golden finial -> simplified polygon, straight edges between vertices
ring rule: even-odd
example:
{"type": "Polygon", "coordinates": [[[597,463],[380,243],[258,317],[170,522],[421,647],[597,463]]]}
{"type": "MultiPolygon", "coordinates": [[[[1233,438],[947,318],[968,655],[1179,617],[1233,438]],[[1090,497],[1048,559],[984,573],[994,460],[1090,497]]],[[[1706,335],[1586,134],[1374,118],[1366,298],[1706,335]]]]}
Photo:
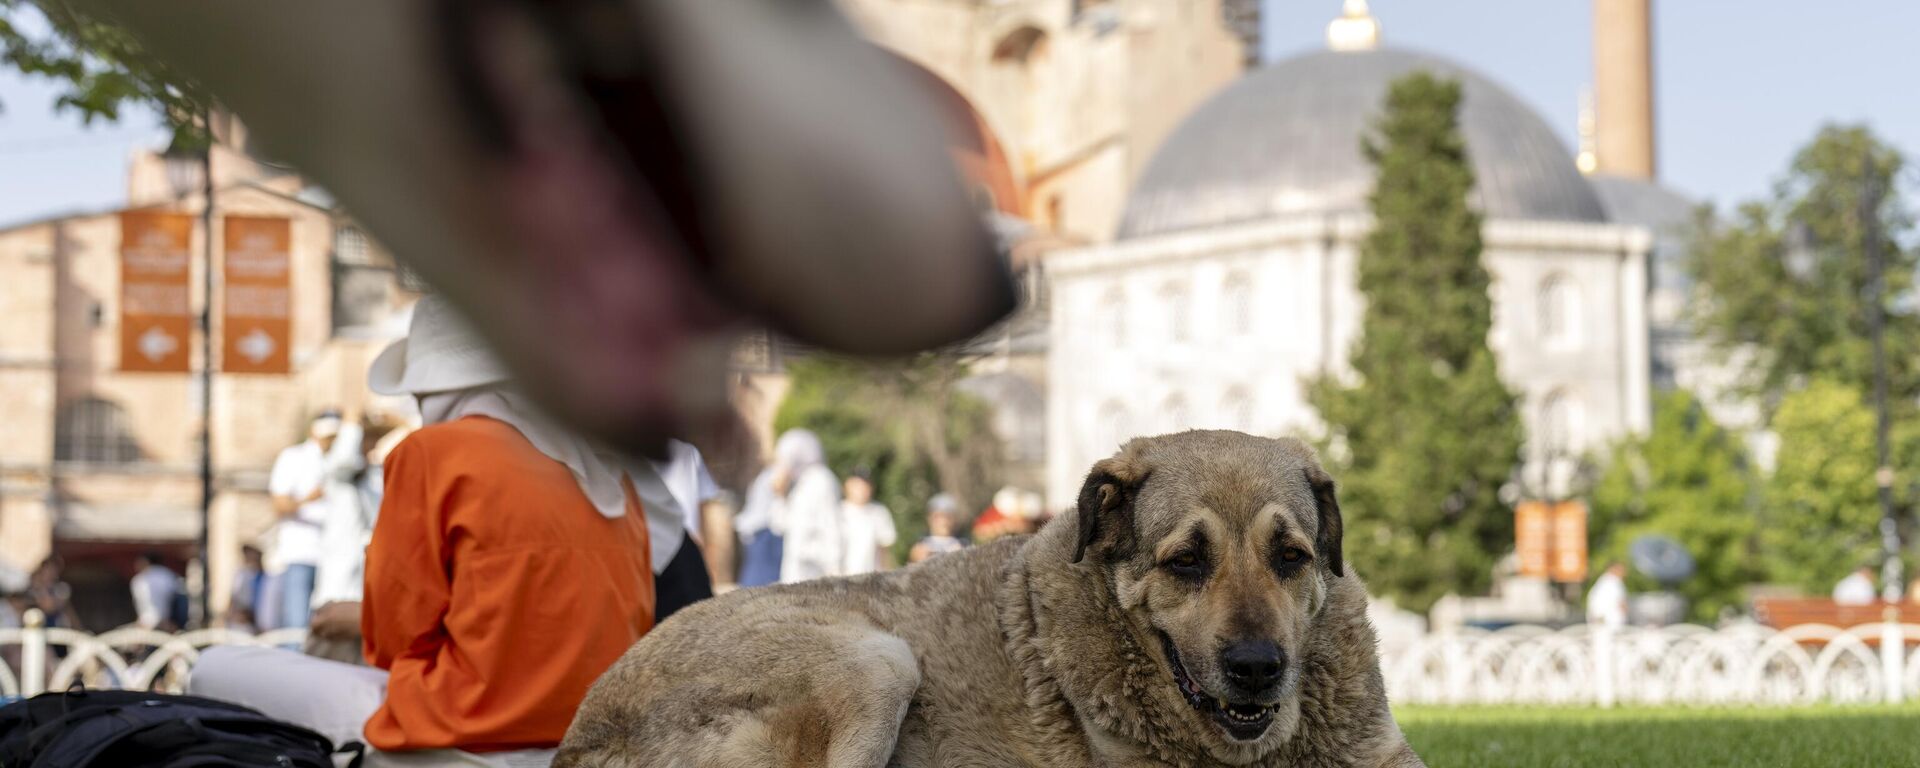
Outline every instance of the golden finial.
{"type": "Polygon", "coordinates": [[[1370,14],[1366,0],[1344,0],[1342,15],[1329,24],[1327,35],[1329,47],[1336,51],[1352,51],[1371,50],[1378,47],[1380,32],[1379,24],[1370,14]]]}
{"type": "Polygon", "coordinates": [[[1577,127],[1579,146],[1575,164],[1582,174],[1592,174],[1597,168],[1597,157],[1596,153],[1594,99],[1590,85],[1581,90],[1577,127]]]}

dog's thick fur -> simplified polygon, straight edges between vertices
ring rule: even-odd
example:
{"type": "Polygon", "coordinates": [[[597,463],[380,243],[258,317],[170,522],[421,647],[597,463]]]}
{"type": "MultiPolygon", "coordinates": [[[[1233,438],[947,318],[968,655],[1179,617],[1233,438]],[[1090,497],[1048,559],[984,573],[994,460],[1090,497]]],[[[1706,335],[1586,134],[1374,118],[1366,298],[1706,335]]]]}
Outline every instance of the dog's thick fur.
{"type": "Polygon", "coordinates": [[[1032,537],[998,542],[896,572],[734,592],[687,608],[634,646],[591,690],[562,746],[555,768],[702,766],[1056,766],[1421,766],[1389,714],[1361,582],[1342,565],[1339,513],[1332,483],[1303,444],[1226,432],[1191,432],[1133,441],[1091,471],[1077,508],[1032,537]],[[1194,685],[1225,702],[1228,689],[1217,659],[1221,645],[1248,639],[1274,642],[1285,660],[1281,682],[1251,704],[1270,707],[1271,723],[1256,738],[1237,739],[1182,691],[1166,647],[1172,647],[1194,685]],[[1190,565],[1205,562],[1203,578],[1190,565]]]}

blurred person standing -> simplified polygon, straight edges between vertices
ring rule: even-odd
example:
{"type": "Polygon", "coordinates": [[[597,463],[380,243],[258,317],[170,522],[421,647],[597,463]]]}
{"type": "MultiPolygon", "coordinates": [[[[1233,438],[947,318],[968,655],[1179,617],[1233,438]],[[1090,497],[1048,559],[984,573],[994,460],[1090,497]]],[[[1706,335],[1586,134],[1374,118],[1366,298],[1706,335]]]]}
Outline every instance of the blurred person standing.
{"type": "Polygon", "coordinates": [[[885,506],[873,500],[874,491],[869,471],[864,468],[855,468],[843,482],[844,499],[841,508],[841,521],[845,546],[842,575],[854,575],[892,569],[893,561],[890,549],[898,538],[891,511],[885,506]]]}
{"type": "Polygon", "coordinates": [[[335,487],[344,487],[342,479],[360,459],[357,430],[351,445],[339,442],[344,423],[338,410],[325,410],[310,422],[307,440],[282,450],[276,459],[268,481],[273,507],[279,519],[275,529],[273,556],[275,561],[277,602],[273,627],[306,626],[309,617],[320,563],[323,556],[322,529],[339,499],[335,487]]]}
{"type": "Polygon", "coordinates": [[[261,630],[257,609],[265,599],[266,581],[262,551],[251,543],[241,547],[242,563],[234,572],[226,617],[228,627],[256,632],[261,630]]]}
{"type": "Polygon", "coordinates": [[[918,563],[938,555],[958,551],[965,548],[966,544],[953,535],[957,522],[957,516],[960,506],[954,497],[944,492],[929,498],[927,514],[929,534],[914,545],[910,551],[909,563],[918,563]]]}
{"type": "Polygon", "coordinates": [[[416,755],[424,764],[465,764],[480,752],[512,764],[549,759],[594,679],[653,626],[654,598],[648,522],[636,476],[664,488],[646,462],[628,460],[557,426],[531,407],[489,351],[444,302],[430,295],[417,304],[409,335],[376,358],[370,377],[375,392],[415,396],[425,425],[395,447],[384,463],[385,494],[367,556],[364,604],[333,603],[316,613],[311,631],[320,636],[363,635],[365,656],[374,668],[357,667],[273,649],[227,646],[207,650],[189,682],[193,693],[246,704],[277,718],[306,725],[336,741],[361,740],[384,752],[459,751],[416,755]]]}
{"type": "Polygon", "coordinates": [[[1596,580],[1587,597],[1587,620],[1590,624],[1609,629],[1619,629],[1626,626],[1628,619],[1628,592],[1624,580],[1626,573],[1626,564],[1616,561],[1609,564],[1596,580]]]}
{"type": "Polygon", "coordinates": [[[325,497],[319,502],[327,512],[320,528],[318,562],[315,580],[309,604],[312,609],[334,602],[357,602],[361,600],[366,548],[378,508],[368,508],[369,501],[361,485],[367,468],[365,428],[360,419],[348,414],[330,452],[341,456],[329,465],[325,497]]]}
{"type": "Polygon", "coordinates": [[[64,561],[57,555],[50,555],[41,561],[31,574],[27,591],[32,607],[39,609],[45,618],[45,626],[82,629],[75,620],[71,610],[71,588],[63,578],[64,561]]]}
{"type": "Polygon", "coordinates": [[[972,537],[975,544],[983,544],[1004,536],[1031,532],[1031,522],[1022,514],[1023,494],[1019,489],[1010,486],[1002,488],[994,494],[991,505],[976,518],[972,528],[972,537]]]}
{"type": "Polygon", "coordinates": [[[763,586],[779,582],[784,546],[782,539],[773,529],[771,520],[775,498],[774,477],[781,472],[776,463],[763,469],[749,486],[743,507],[734,520],[734,529],[743,543],[743,549],[737,581],[739,587],[763,586]]]}
{"type": "Polygon", "coordinates": [[[1861,606],[1873,604],[1877,599],[1877,592],[1874,581],[1874,569],[1863,564],[1838,582],[1832,590],[1832,599],[1836,604],[1846,606],[1861,606]]]}
{"type": "Polygon", "coordinates": [[[704,508],[721,494],[698,448],[689,443],[675,439],[668,441],[666,460],[651,462],[678,512],[678,526],[665,516],[649,515],[653,570],[655,575],[655,622],[662,621],[683,607],[713,596],[713,586],[700,541],[704,508]]]}
{"type": "Polygon", "coordinates": [[[782,541],[780,583],[792,583],[839,574],[844,566],[844,537],[842,532],[839,481],[825,463],[824,450],[817,436],[809,430],[793,429],[782,435],[776,443],[776,471],[771,480],[772,493],[768,526],[782,541]]]}
{"type": "Polygon", "coordinates": [[[184,617],[176,615],[176,598],[183,595],[181,578],[165,565],[160,553],[149,551],[137,556],[135,562],[136,572],[129,583],[138,626],[149,630],[174,631],[181,629],[184,617]]]}

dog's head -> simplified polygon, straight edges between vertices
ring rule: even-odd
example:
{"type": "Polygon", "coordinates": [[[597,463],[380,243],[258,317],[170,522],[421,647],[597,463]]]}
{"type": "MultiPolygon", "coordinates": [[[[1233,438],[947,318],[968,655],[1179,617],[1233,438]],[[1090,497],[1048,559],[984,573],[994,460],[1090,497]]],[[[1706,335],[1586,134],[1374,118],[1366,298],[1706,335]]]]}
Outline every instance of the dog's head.
{"type": "Polygon", "coordinates": [[[1076,564],[1109,570],[1116,599],[1164,669],[1167,689],[1187,702],[1220,752],[1260,752],[1289,737],[1273,724],[1278,718],[1291,725],[1301,676],[1301,660],[1334,580],[1344,577],[1342,526],[1333,480],[1320,468],[1311,449],[1296,440],[1261,438],[1238,433],[1197,431],[1133,441],[1093,467],[1078,498],[1076,564]]]}

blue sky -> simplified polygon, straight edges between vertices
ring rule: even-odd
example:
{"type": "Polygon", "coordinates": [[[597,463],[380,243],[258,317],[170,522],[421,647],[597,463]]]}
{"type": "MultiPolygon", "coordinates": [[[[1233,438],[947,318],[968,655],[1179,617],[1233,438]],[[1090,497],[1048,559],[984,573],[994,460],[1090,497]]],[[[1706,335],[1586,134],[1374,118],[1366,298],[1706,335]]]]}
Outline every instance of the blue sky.
{"type": "MultiPolygon", "coordinates": [[[[1662,179],[1682,191],[1721,203],[1763,195],[1792,154],[1825,121],[1864,121],[1909,153],[1920,154],[1920,45],[1912,40],[1920,25],[1920,2],[1901,0],[1655,0],[1657,130],[1662,179]]],[[[1584,0],[1373,0],[1388,45],[1412,47],[1446,55],[1491,76],[1534,105],[1572,147],[1579,89],[1590,81],[1589,3],[1584,0]]],[[[124,159],[135,146],[161,141],[163,134],[152,114],[129,115],[122,123],[82,129],[76,116],[53,114],[51,88],[6,71],[0,76],[0,224],[71,210],[112,206],[124,198],[124,159]]],[[[1267,0],[1265,54],[1271,59],[1322,47],[1325,25],[1339,10],[1340,0],[1267,0]]]]}
{"type": "MultiPolygon", "coordinates": [[[[1721,204],[1765,195],[1795,152],[1827,121],[1863,122],[1920,162],[1920,56],[1920,3],[1912,0],[1654,0],[1656,138],[1661,180],[1683,192],[1721,204]]],[[[1590,3],[1586,0],[1373,0],[1370,7],[1382,26],[1383,43],[1440,53],[1494,78],[1536,108],[1572,148],[1575,142],[1579,92],[1591,82],[1590,3]]],[[[1325,24],[1340,11],[1338,0],[1266,0],[1264,53],[1269,60],[1324,47],[1325,24]]]]}

